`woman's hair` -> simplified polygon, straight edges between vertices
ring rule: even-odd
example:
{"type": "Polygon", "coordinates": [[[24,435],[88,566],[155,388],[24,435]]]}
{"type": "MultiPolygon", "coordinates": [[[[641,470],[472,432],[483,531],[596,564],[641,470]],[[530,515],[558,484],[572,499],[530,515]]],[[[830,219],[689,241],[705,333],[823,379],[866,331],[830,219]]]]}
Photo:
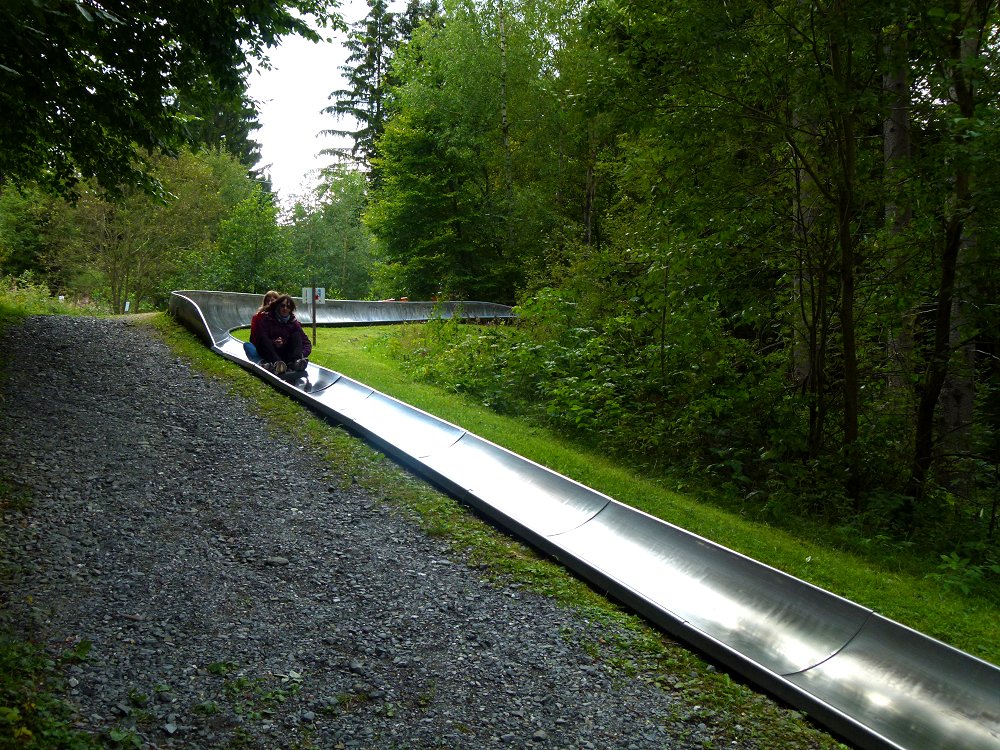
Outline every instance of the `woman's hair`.
{"type": "Polygon", "coordinates": [[[268,290],[263,297],[262,302],[257,312],[259,313],[267,310],[272,302],[281,295],[278,291],[272,290],[268,290]]]}
{"type": "Polygon", "coordinates": [[[277,310],[281,303],[287,303],[290,312],[294,312],[296,308],[295,302],[289,294],[281,294],[269,305],[268,310],[278,311],[277,310]]]}

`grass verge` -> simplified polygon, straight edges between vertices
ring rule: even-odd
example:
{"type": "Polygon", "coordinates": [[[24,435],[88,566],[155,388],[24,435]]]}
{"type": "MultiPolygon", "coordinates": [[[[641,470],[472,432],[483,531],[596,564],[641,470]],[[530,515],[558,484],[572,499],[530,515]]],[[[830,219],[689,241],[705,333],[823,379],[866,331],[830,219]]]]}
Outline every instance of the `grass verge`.
{"type": "Polygon", "coordinates": [[[41,649],[17,637],[0,633],[0,749],[49,750],[56,748],[63,750],[93,750],[104,747],[95,737],[72,728],[73,709],[58,697],[62,684],[58,667],[60,663],[45,656],[41,649]]]}
{"type": "Polygon", "coordinates": [[[52,296],[47,287],[24,277],[0,276],[0,330],[31,314],[62,314],[66,313],[87,314],[88,310],[64,301],[52,296]]]}

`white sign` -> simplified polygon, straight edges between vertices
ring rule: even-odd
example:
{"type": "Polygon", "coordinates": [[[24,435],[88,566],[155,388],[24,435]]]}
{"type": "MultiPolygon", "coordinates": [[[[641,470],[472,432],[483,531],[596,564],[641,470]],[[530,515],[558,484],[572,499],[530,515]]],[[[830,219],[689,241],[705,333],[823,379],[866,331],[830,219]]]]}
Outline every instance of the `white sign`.
{"type": "MultiPolygon", "coordinates": [[[[302,287],[302,299],[307,305],[311,304],[312,298],[311,296],[314,290],[314,287],[302,287]]],[[[315,302],[318,304],[325,304],[325,288],[321,287],[315,287],[315,302]]]]}

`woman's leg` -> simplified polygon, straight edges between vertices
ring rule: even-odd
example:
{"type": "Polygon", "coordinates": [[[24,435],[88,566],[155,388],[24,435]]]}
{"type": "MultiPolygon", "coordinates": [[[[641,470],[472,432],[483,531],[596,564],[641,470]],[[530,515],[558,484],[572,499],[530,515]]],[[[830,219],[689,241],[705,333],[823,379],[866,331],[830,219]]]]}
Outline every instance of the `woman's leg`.
{"type": "Polygon", "coordinates": [[[261,359],[265,363],[272,363],[280,360],[281,358],[279,353],[275,347],[272,341],[264,337],[258,337],[257,348],[258,353],[261,359]]]}

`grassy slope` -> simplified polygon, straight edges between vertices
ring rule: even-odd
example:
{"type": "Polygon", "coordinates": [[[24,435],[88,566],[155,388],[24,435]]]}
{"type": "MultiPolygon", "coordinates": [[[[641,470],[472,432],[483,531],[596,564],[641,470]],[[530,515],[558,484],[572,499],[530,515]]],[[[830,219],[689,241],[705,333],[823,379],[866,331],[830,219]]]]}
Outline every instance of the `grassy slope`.
{"type": "Polygon", "coordinates": [[[925,575],[933,569],[913,570],[912,559],[896,560],[882,552],[875,561],[796,537],[784,531],[754,522],[668,490],[554,434],[496,414],[460,396],[410,379],[397,363],[388,361],[375,349],[366,351],[366,344],[386,333],[380,328],[321,329],[312,359],[490,440],[626,503],[873,609],[886,616],[996,664],[1000,664],[1000,641],[997,637],[1000,607],[984,597],[965,594],[925,575]]]}

